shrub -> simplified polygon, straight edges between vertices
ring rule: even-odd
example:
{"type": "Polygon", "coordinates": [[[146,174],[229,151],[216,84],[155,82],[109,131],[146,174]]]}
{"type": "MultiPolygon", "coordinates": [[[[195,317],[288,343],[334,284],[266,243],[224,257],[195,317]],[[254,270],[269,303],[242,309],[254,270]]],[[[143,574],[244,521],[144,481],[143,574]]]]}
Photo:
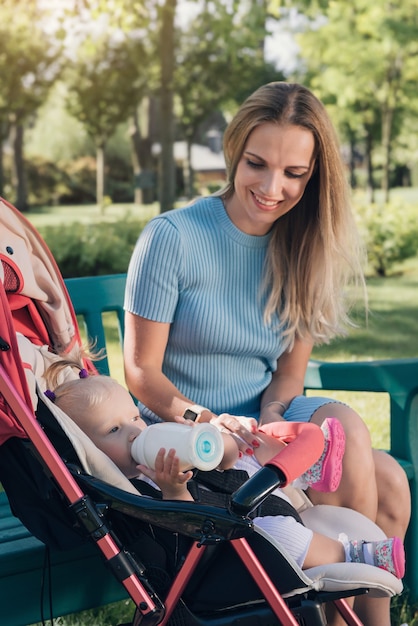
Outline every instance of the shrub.
{"type": "Polygon", "coordinates": [[[416,255],[418,236],[418,226],[416,218],[417,207],[398,199],[382,204],[358,204],[356,208],[356,216],[361,233],[367,249],[368,261],[371,270],[378,276],[386,276],[396,263],[403,261],[416,255]]]}
{"type": "Polygon", "coordinates": [[[91,224],[72,223],[70,228],[63,228],[59,226],[48,226],[40,230],[58,265],[64,278],[82,276],[123,273],[127,271],[130,258],[137,239],[145,224],[145,221],[133,220],[129,216],[118,222],[91,224]]]}

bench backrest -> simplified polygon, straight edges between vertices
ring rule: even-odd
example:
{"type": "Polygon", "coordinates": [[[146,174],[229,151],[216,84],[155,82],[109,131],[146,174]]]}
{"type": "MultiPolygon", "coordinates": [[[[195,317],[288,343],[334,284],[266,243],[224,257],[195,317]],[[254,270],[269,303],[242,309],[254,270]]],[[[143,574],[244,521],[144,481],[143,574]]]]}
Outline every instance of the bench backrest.
{"type": "MultiPolygon", "coordinates": [[[[95,342],[95,350],[106,349],[106,340],[103,323],[102,314],[106,312],[114,312],[117,317],[120,344],[123,345],[124,327],[124,319],[123,304],[126,279],[126,274],[118,274],[93,277],[70,278],[65,280],[68,291],[76,313],[82,319],[87,338],[95,342]]],[[[100,373],[109,375],[109,365],[107,356],[95,364],[100,373]]]]}

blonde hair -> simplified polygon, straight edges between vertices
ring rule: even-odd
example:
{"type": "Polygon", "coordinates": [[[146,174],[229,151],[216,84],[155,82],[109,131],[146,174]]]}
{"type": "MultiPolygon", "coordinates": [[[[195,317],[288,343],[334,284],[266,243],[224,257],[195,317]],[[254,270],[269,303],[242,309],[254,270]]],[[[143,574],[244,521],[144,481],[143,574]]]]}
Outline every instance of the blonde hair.
{"type": "Polygon", "coordinates": [[[110,399],[117,383],[117,381],[108,376],[93,374],[81,377],[77,375],[72,378],[68,378],[63,382],[59,383],[64,373],[69,368],[77,373],[84,372],[84,367],[80,354],[80,358],[61,358],[50,365],[44,375],[45,381],[50,393],[52,391],[54,398],[54,403],[79,425],[81,420],[88,419],[88,412],[95,407],[100,406],[105,402],[110,399]]]}
{"type": "Polygon", "coordinates": [[[349,302],[346,290],[350,283],[362,286],[365,298],[364,278],[362,268],[364,257],[350,203],[350,192],[335,130],[323,104],[303,85],[274,81],[261,87],[248,97],[228,126],[224,135],[224,151],[227,170],[227,185],[215,194],[227,199],[233,195],[236,171],[251,132],[260,125],[267,122],[282,125],[293,125],[309,130],[313,135],[315,142],[315,169],[298,204],[274,223],[267,254],[263,289],[267,294],[265,320],[270,323],[273,314],[278,313],[287,347],[291,348],[296,337],[312,340],[317,344],[327,342],[335,335],[345,334],[347,324],[351,324],[349,317],[349,302]]]}

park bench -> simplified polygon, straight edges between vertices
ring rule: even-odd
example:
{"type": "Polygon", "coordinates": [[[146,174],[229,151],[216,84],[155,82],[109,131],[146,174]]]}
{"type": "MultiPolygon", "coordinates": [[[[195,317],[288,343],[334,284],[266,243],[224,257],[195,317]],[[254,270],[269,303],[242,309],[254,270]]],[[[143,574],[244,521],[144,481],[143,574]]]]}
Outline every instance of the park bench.
{"type": "MultiPolygon", "coordinates": [[[[387,394],[390,399],[390,442],[389,451],[400,463],[408,476],[412,499],[412,517],[406,540],[407,562],[406,584],[412,601],[418,601],[418,492],[417,483],[418,461],[418,358],[341,363],[310,361],[305,382],[306,390],[377,392],[387,394]]],[[[0,601],[1,623],[10,626],[24,626],[41,620],[41,595],[44,570],[45,547],[28,532],[10,512],[6,496],[3,492],[0,496],[0,601]]],[[[52,584],[49,591],[55,616],[103,605],[127,597],[124,589],[103,566],[101,556],[93,545],[76,551],[51,553],[50,573],[52,584]]],[[[87,336],[96,340],[96,348],[106,347],[102,313],[115,312],[121,344],[124,336],[123,301],[126,274],[115,275],[66,279],[66,284],[76,312],[84,324],[87,336]]],[[[106,358],[97,362],[99,372],[109,374],[109,364],[106,358]]],[[[45,620],[49,617],[49,597],[43,601],[45,620]]]]}

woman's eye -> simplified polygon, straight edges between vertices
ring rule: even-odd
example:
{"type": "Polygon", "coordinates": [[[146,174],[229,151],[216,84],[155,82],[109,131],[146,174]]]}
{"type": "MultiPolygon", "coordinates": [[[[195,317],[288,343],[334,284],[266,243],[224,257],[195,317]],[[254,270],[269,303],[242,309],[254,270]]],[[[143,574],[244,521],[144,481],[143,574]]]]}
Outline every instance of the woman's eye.
{"type": "Polygon", "coordinates": [[[264,165],[263,163],[255,162],[249,159],[248,158],[246,162],[249,167],[257,169],[264,167],[264,165]]]}
{"type": "Polygon", "coordinates": [[[287,171],[286,174],[287,177],[290,178],[294,179],[301,178],[304,176],[304,173],[296,173],[289,171],[287,171]]]}

